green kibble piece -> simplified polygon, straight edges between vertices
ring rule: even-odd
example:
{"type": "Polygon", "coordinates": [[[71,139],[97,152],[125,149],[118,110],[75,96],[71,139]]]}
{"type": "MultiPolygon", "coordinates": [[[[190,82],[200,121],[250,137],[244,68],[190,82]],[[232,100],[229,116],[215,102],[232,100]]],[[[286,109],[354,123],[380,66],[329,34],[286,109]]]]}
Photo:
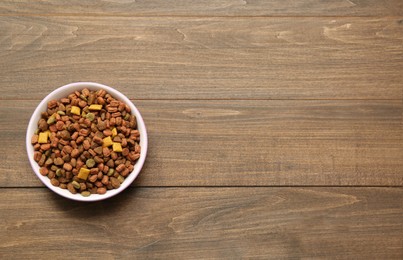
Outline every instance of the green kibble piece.
{"type": "Polygon", "coordinates": [[[95,167],[93,166],[97,163],[94,161],[95,160],[91,158],[86,161],[86,166],[89,168],[95,167]]]}
{"type": "Polygon", "coordinates": [[[88,191],[85,191],[81,192],[81,194],[83,197],[87,197],[91,195],[92,194],[88,191]]]}
{"type": "Polygon", "coordinates": [[[61,177],[63,174],[61,169],[60,168],[56,170],[56,175],[59,177],[61,177]]]}
{"type": "Polygon", "coordinates": [[[86,116],[87,119],[91,121],[93,121],[95,119],[95,115],[92,113],[88,113],[86,116]]]}
{"type": "Polygon", "coordinates": [[[123,183],[124,179],[125,180],[123,176],[119,175],[117,178],[120,183],[123,183]]]}
{"type": "Polygon", "coordinates": [[[76,181],[72,181],[72,184],[75,189],[80,189],[80,184],[76,181]]]}
{"type": "Polygon", "coordinates": [[[131,115],[127,114],[124,116],[124,120],[129,120],[130,116],[131,115]]]}
{"type": "Polygon", "coordinates": [[[47,123],[49,125],[53,124],[57,121],[56,120],[54,116],[52,116],[48,118],[47,123]]]}
{"type": "Polygon", "coordinates": [[[108,175],[109,177],[113,175],[115,171],[113,168],[110,168],[107,173],[107,177],[108,175]]]}
{"type": "Polygon", "coordinates": [[[79,96],[82,100],[87,101],[87,98],[83,95],[82,94],[79,96]]]}
{"type": "Polygon", "coordinates": [[[36,129],[34,133],[36,135],[38,135],[40,133],[40,129],[36,129]]]}

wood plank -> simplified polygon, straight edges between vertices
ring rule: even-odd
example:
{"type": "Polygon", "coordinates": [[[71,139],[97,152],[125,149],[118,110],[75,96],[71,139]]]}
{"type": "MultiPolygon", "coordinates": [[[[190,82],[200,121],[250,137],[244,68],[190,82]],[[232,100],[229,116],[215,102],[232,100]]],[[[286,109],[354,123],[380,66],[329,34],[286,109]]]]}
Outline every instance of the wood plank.
{"type": "MultiPolygon", "coordinates": [[[[265,100],[208,101],[166,100],[143,100],[134,102],[142,113],[149,132],[149,154],[142,172],[135,185],[142,186],[181,186],[198,185],[217,186],[238,185],[242,186],[257,185],[376,185],[403,186],[403,118],[403,101],[355,101],[341,100],[337,101],[265,100]]],[[[27,161],[24,143],[26,126],[32,112],[39,101],[7,101],[0,102],[0,113],[2,120],[0,126],[0,138],[2,142],[0,153],[4,155],[0,160],[0,187],[33,186],[41,186],[32,171],[27,161]]]]}
{"type": "Polygon", "coordinates": [[[401,1],[397,0],[380,1],[374,0],[310,0],[294,1],[290,0],[286,1],[282,0],[269,1],[247,0],[240,1],[232,0],[223,0],[219,1],[209,0],[205,1],[189,0],[173,0],[169,1],[161,0],[145,1],[125,0],[105,0],[101,2],[96,1],[92,2],[76,0],[69,1],[43,0],[33,2],[28,0],[21,0],[17,1],[9,0],[3,0],[0,4],[0,14],[20,14],[55,15],[72,14],[88,16],[89,15],[128,15],[133,16],[137,15],[190,16],[286,16],[361,16],[403,15],[403,6],[401,1]]]}
{"type": "Polygon", "coordinates": [[[25,259],[40,255],[44,258],[86,257],[109,259],[123,258],[192,259],[231,259],[256,258],[263,259],[296,258],[379,259],[403,259],[403,190],[395,188],[246,188],[130,188],[119,196],[103,202],[86,204],[70,201],[55,195],[46,189],[0,189],[0,230],[0,255],[5,259],[25,259]]]}
{"type": "Polygon", "coordinates": [[[135,99],[331,99],[403,99],[402,75],[403,59],[403,33],[401,19],[394,18],[200,18],[63,17],[0,17],[0,57],[1,99],[40,99],[56,87],[74,81],[94,81],[118,87],[135,99]]]}

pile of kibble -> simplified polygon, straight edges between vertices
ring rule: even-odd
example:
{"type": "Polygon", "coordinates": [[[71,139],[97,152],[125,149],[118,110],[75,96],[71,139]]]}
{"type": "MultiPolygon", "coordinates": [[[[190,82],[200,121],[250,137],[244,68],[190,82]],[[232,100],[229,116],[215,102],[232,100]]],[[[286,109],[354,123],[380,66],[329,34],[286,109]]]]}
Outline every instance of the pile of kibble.
{"type": "Polygon", "coordinates": [[[124,179],[133,171],[134,165],[140,156],[141,149],[139,144],[140,140],[140,134],[137,128],[136,116],[132,115],[130,107],[123,102],[116,99],[104,90],[91,91],[85,88],[80,91],[76,91],[64,98],[48,102],[46,111],[41,113],[41,118],[38,122],[38,127],[31,140],[34,150],[34,159],[40,167],[40,173],[49,178],[52,185],[68,190],[74,194],[79,193],[83,196],[90,196],[90,194],[104,194],[109,190],[119,188],[124,179]]]}

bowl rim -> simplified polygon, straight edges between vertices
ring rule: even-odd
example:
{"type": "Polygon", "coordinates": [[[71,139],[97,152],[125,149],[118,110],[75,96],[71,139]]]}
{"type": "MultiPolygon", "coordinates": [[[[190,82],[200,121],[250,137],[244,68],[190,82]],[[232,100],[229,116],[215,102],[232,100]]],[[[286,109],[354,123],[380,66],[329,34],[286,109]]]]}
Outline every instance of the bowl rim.
{"type": "Polygon", "coordinates": [[[62,86],[55,89],[42,99],[35,109],[31,116],[27,127],[26,136],[26,149],[29,161],[34,172],[44,185],[57,194],[68,199],[79,201],[88,202],[104,200],[113,197],[121,192],[131,185],[133,181],[137,178],[144,164],[146,158],[148,147],[148,139],[146,127],[142,116],[137,108],[131,100],[118,90],[109,86],[103,84],[92,82],[74,82],[62,86]],[[31,142],[32,135],[37,128],[37,123],[40,118],[41,112],[45,110],[49,101],[53,99],[59,99],[72,93],[76,90],[82,89],[87,88],[91,90],[103,89],[113,96],[115,98],[122,101],[131,108],[131,113],[135,115],[137,120],[137,128],[140,132],[140,140],[141,150],[140,157],[136,162],[132,171],[118,189],[108,190],[104,195],[92,194],[88,197],[85,197],[79,194],[71,194],[68,190],[53,186],[47,176],[44,176],[39,173],[39,166],[33,158],[34,151],[31,142]]]}

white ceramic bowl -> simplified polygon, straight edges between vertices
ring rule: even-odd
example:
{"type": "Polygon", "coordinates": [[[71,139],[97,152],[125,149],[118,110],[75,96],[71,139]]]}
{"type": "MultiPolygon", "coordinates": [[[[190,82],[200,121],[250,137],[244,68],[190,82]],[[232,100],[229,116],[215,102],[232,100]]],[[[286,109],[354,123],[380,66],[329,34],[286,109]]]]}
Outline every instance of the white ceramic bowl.
{"type": "Polygon", "coordinates": [[[141,115],[134,105],[125,95],[113,88],[101,84],[90,82],[78,82],[76,83],[72,83],[61,87],[53,91],[42,100],[35,110],[29,121],[26,137],[26,147],[30,163],[36,175],[49,189],[66,198],[79,201],[88,201],[86,202],[103,200],[111,197],[121,192],[129,186],[133,182],[140,172],[146,157],[148,141],[147,140],[147,133],[145,125],[141,115]],[[50,179],[46,176],[42,176],[39,171],[39,166],[33,158],[34,154],[34,150],[31,142],[31,138],[37,128],[37,123],[41,117],[41,113],[47,110],[47,104],[50,100],[59,99],[65,97],[77,90],[82,90],[80,89],[87,88],[91,90],[103,89],[117,99],[122,101],[130,106],[131,110],[131,113],[135,115],[137,119],[137,126],[140,133],[140,139],[141,153],[140,157],[135,164],[133,170],[118,189],[108,190],[104,195],[92,194],[88,197],[84,197],[79,194],[71,194],[68,190],[53,186],[50,182],[50,179]]]}

